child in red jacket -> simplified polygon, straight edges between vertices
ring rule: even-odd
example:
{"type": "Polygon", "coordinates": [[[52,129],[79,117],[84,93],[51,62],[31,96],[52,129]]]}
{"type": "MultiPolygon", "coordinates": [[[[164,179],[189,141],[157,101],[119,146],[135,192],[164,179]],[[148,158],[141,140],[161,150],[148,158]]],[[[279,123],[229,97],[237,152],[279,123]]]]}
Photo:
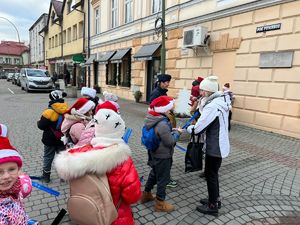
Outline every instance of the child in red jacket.
{"type": "Polygon", "coordinates": [[[121,203],[119,207],[116,207],[118,211],[118,217],[111,225],[134,225],[134,221],[130,205],[137,202],[141,196],[141,184],[131,156],[131,151],[128,145],[122,139],[125,129],[125,123],[119,114],[116,113],[113,109],[108,107],[99,109],[94,118],[95,120],[95,137],[91,141],[91,145],[70,149],[59,154],[55,161],[55,166],[60,177],[66,180],[72,180],[84,176],[85,174],[92,173],[100,176],[106,173],[114,205],[116,206],[121,203]]]}

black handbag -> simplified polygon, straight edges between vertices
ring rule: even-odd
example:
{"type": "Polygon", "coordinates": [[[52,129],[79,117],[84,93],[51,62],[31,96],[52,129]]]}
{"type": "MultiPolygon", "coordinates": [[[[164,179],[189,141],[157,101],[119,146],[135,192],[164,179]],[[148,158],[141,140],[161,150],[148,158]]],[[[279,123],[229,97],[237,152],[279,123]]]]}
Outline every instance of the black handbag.
{"type": "Polygon", "coordinates": [[[193,172],[197,171],[202,170],[203,166],[203,152],[202,150],[204,143],[200,143],[200,133],[199,135],[195,135],[194,132],[194,128],[192,131],[191,138],[191,142],[188,144],[186,153],[185,158],[185,172],[193,172]],[[197,141],[195,141],[195,136],[197,136],[197,141]]]}

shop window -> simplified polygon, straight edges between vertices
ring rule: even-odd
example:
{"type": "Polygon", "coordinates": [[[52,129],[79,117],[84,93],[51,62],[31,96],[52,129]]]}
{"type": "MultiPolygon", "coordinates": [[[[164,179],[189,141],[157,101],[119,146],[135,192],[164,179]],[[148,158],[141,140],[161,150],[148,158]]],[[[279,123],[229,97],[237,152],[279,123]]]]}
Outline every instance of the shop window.
{"type": "Polygon", "coordinates": [[[129,54],[122,59],[122,63],[120,65],[121,69],[120,71],[120,75],[117,77],[119,78],[118,82],[119,86],[126,87],[130,87],[131,79],[131,56],[129,51],[129,54]]]}
{"type": "Polygon", "coordinates": [[[117,76],[120,72],[120,68],[117,63],[113,63],[113,64],[109,62],[110,63],[106,64],[106,84],[108,85],[112,85],[116,86],[117,84],[117,76]]]}

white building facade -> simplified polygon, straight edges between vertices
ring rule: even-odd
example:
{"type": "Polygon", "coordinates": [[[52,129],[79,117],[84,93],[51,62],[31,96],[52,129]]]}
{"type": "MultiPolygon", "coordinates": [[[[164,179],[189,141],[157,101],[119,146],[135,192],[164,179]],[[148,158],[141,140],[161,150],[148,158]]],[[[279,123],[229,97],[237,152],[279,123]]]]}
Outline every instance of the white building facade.
{"type": "Polygon", "coordinates": [[[32,66],[41,67],[45,66],[45,61],[44,63],[45,55],[44,42],[44,38],[40,32],[47,24],[48,14],[44,13],[38,19],[30,28],[29,30],[30,46],[30,62],[32,66]]]}

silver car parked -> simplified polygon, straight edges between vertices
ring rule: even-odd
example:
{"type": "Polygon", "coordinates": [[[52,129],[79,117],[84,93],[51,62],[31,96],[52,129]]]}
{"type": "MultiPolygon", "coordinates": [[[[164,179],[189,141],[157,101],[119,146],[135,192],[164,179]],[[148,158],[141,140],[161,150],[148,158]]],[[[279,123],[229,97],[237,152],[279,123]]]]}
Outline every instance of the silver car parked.
{"type": "Polygon", "coordinates": [[[27,92],[35,90],[50,91],[54,90],[54,86],[49,73],[47,70],[38,69],[30,68],[22,68],[20,72],[20,79],[21,89],[27,91],[27,92]]]}

